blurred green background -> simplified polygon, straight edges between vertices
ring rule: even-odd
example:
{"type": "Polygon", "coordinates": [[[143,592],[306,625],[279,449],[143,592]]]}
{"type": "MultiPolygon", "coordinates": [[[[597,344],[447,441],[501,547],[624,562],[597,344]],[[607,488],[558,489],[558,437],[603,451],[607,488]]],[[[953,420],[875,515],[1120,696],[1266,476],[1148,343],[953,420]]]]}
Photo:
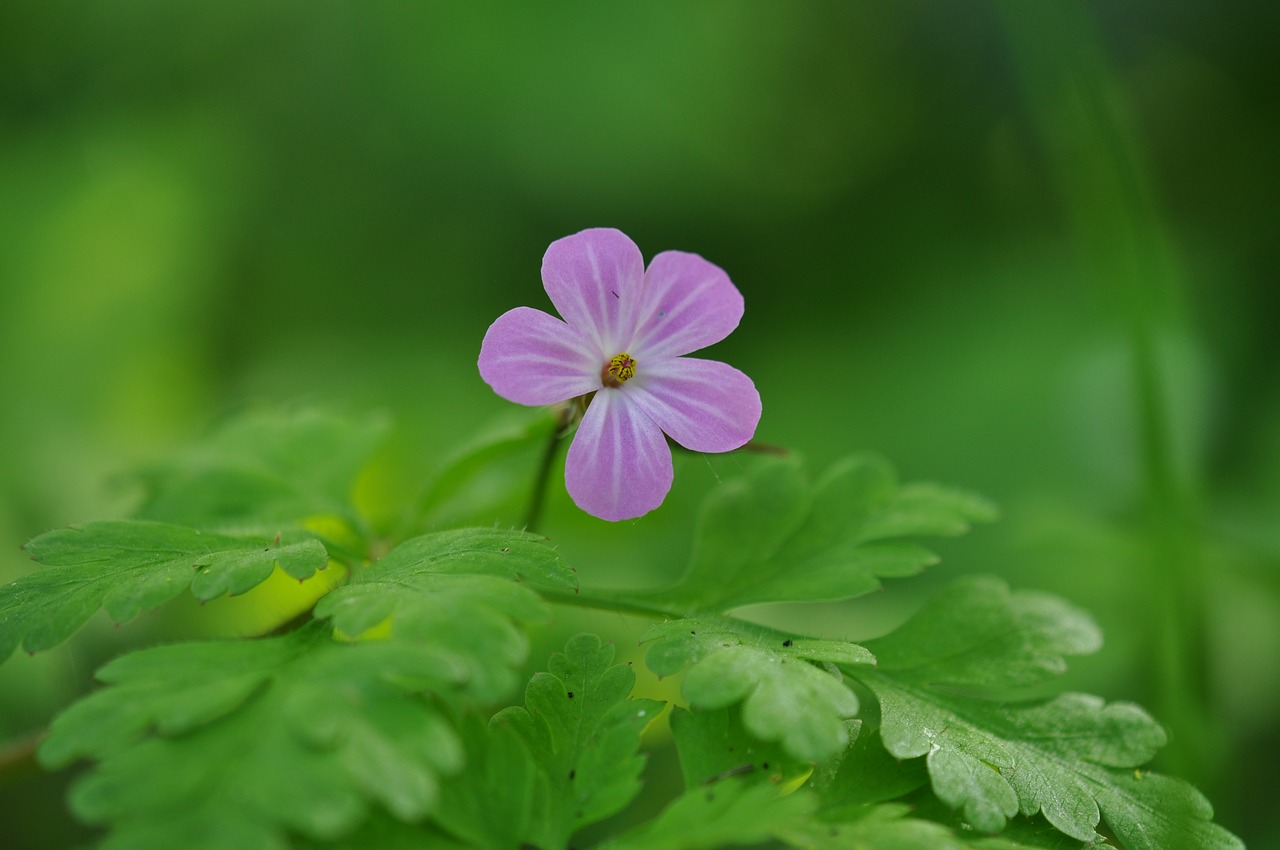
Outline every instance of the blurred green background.
{"type": "MultiPolygon", "coordinates": [[[[881,451],[908,477],[978,489],[1002,505],[1003,521],[940,547],[945,563],[880,595],[806,615],[830,637],[869,637],[890,627],[959,572],[998,572],[1016,586],[1052,590],[1093,611],[1108,636],[1103,653],[1075,663],[1067,685],[1147,705],[1174,738],[1158,766],[1193,780],[1211,796],[1221,821],[1255,847],[1280,846],[1273,754],[1280,751],[1280,351],[1280,103],[1274,66],[1280,11],[1263,2],[993,3],[379,3],[230,0],[218,4],[5,2],[0,21],[0,581],[30,569],[17,546],[48,527],[126,512],[137,494],[118,476],[189,442],[238,408],[278,403],[388,412],[396,427],[381,460],[382,503],[411,497],[415,484],[479,426],[509,408],[480,381],[474,362],[488,322],[521,303],[548,308],[537,273],[547,243],[588,226],[619,226],[649,255],[670,248],[696,251],[726,269],[747,298],[745,321],[714,353],[755,377],[766,406],[758,437],[802,453],[816,470],[851,451],[881,451]]],[[[557,489],[545,524],[590,584],[658,584],[681,570],[698,496],[737,468],[733,458],[682,458],[666,509],[616,528],[580,516],[557,489]]],[[[0,740],[24,737],[89,685],[92,669],[110,655],[168,633],[162,620],[117,629],[97,621],[67,648],[0,666],[0,740]]],[[[76,838],[61,809],[62,778],[25,777],[0,788],[0,845],[53,847],[76,838]]],[[[519,507],[480,501],[451,520],[518,523],[519,507]]],[[[587,626],[628,634],[616,614],[587,626]]],[[[795,611],[746,612],[778,621],[795,611]]]]}

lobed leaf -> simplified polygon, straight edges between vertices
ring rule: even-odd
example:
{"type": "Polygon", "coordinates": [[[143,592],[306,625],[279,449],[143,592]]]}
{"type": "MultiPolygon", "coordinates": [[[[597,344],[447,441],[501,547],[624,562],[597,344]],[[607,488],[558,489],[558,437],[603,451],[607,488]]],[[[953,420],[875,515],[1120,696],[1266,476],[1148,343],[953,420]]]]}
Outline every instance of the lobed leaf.
{"type": "Polygon", "coordinates": [[[225,594],[242,594],[266,580],[277,567],[301,581],[328,565],[328,554],[320,542],[297,533],[275,536],[217,534],[161,523],[133,520],[97,521],[38,535],[23,548],[45,568],[0,588],[0,660],[6,659],[20,643],[29,653],[47,649],[67,639],[101,607],[117,622],[128,621],[143,611],[155,609],[190,587],[199,600],[209,600],[225,594]]]}
{"type": "Polygon", "coordinates": [[[527,639],[517,624],[546,621],[550,612],[533,588],[576,589],[575,573],[542,538],[522,532],[487,529],[463,529],[425,535],[405,542],[368,567],[357,570],[348,583],[329,592],[315,607],[316,616],[331,619],[337,630],[356,638],[389,621],[392,639],[449,647],[465,647],[458,660],[469,670],[470,692],[480,702],[505,698],[516,684],[512,670],[527,657],[527,639]]]}
{"type": "Polygon", "coordinates": [[[860,808],[855,815],[839,820],[811,818],[789,825],[781,836],[786,846],[811,850],[918,850],[973,850],[973,846],[943,825],[925,820],[909,817],[910,807],[903,804],[888,803],[860,808]]]}
{"type": "Polygon", "coordinates": [[[671,712],[670,725],[677,750],[686,790],[693,790],[699,786],[713,784],[729,777],[738,777],[743,784],[769,783],[784,785],[808,773],[812,765],[787,754],[777,742],[765,742],[751,735],[743,725],[740,707],[733,706],[714,710],[693,711],[677,708],[671,712]]]}
{"type": "Polygon", "coordinates": [[[72,786],[71,807],[82,819],[111,827],[104,848],[136,850],[167,848],[284,848],[293,832],[317,841],[340,838],[358,828],[378,807],[404,822],[424,818],[436,805],[441,775],[458,772],[463,756],[455,733],[436,708],[414,695],[428,691],[447,699],[460,686],[460,672],[447,655],[427,648],[385,643],[344,644],[331,641],[324,627],[315,624],[281,638],[178,644],[132,653],[103,666],[98,677],[109,685],[79,702],[57,718],[38,755],[45,766],[56,767],[83,756],[99,762],[72,786]]]}
{"type": "Polygon", "coordinates": [[[303,522],[315,516],[339,516],[352,525],[360,524],[350,505],[356,479],[387,430],[384,420],[376,416],[352,421],[314,410],[250,412],[229,421],[206,440],[170,461],[145,470],[138,476],[147,492],[137,514],[140,518],[222,530],[259,530],[303,522]]]}
{"type": "Polygon", "coordinates": [[[915,759],[903,760],[892,757],[885,749],[878,730],[862,721],[853,721],[851,725],[851,741],[848,748],[835,760],[815,768],[806,786],[822,796],[824,813],[859,811],[869,805],[887,802],[904,796],[928,784],[928,776],[922,761],[915,759]]]}
{"type": "Polygon", "coordinates": [[[764,602],[838,600],[862,595],[880,588],[880,578],[912,575],[938,560],[932,552],[903,538],[962,534],[972,522],[993,519],[995,510],[987,501],[970,494],[931,485],[899,486],[892,468],[882,459],[862,455],[837,464],[815,484],[808,483],[797,460],[777,459],[760,464],[744,477],[724,484],[708,499],[701,516],[692,561],[681,582],[662,597],[692,610],[723,609],[764,602]]]}
{"type": "Polygon", "coordinates": [[[901,803],[884,803],[860,808],[853,815],[831,820],[824,811],[818,817],[800,820],[788,825],[779,836],[786,846],[811,850],[1104,850],[1111,845],[1101,844],[1083,845],[1050,828],[1049,833],[1019,830],[1019,836],[975,837],[970,829],[959,829],[924,818],[914,806],[901,803]]]}
{"type": "Polygon", "coordinates": [[[747,784],[736,778],[730,778],[710,786],[690,790],[670,804],[656,819],[618,838],[599,845],[598,850],[716,850],[723,847],[759,844],[789,829],[793,823],[805,819],[815,807],[816,799],[804,791],[782,796],[772,784],[747,784]]]}
{"type": "Polygon", "coordinates": [[[777,741],[790,756],[810,762],[820,762],[844,750],[849,739],[846,721],[857,713],[859,703],[835,665],[863,665],[875,662],[872,654],[859,645],[844,642],[796,638],[772,629],[726,618],[709,617],[665,622],[651,628],[643,640],[653,642],[645,661],[656,674],[666,676],[690,667],[681,690],[694,710],[714,710],[742,702],[742,720],[749,733],[766,742],[777,741]]]}
{"type": "Polygon", "coordinates": [[[509,725],[490,725],[473,713],[462,718],[460,730],[469,768],[463,777],[442,786],[441,803],[433,817],[448,831],[475,846],[493,850],[518,850],[530,834],[535,815],[534,805],[537,798],[540,769],[520,735],[509,725]]]}
{"type": "Polygon", "coordinates": [[[662,711],[663,704],[649,699],[629,699],[636,678],[628,665],[613,666],[614,649],[594,635],[583,634],[570,639],[563,652],[551,656],[548,672],[534,674],[526,690],[524,707],[510,707],[494,716],[492,726],[510,728],[520,737],[540,769],[540,781],[536,784],[530,834],[530,841],[547,850],[566,847],[569,837],[581,827],[617,813],[639,793],[644,757],[639,754],[640,732],[662,711]]]}
{"type": "Polygon", "coordinates": [[[886,636],[868,642],[868,648],[875,653],[878,669],[927,684],[943,684],[984,689],[1002,689],[1036,684],[1063,673],[1066,668],[1065,656],[1092,653],[1101,647],[1101,633],[1088,614],[1051,595],[1025,591],[1012,592],[1000,579],[977,576],[956,580],[902,626],[886,636]]]}
{"type": "Polygon", "coordinates": [[[934,793],[980,831],[998,833],[1015,814],[1043,815],[1054,827],[1078,841],[1097,842],[1097,827],[1102,816],[1128,848],[1236,848],[1239,841],[1209,820],[1213,814],[1196,790],[1176,780],[1136,772],[1165,742],[1165,731],[1139,707],[1125,703],[1105,704],[1100,698],[1071,692],[1046,700],[1008,702],[957,693],[956,687],[993,691],[1040,682],[1065,669],[1064,655],[1094,650],[1099,642],[1096,629],[1084,614],[1058,600],[1040,594],[1012,593],[1000,581],[976,578],[958,582],[895,633],[867,644],[877,654],[878,668],[855,672],[880,701],[884,745],[893,756],[904,759],[925,756],[934,793]]]}

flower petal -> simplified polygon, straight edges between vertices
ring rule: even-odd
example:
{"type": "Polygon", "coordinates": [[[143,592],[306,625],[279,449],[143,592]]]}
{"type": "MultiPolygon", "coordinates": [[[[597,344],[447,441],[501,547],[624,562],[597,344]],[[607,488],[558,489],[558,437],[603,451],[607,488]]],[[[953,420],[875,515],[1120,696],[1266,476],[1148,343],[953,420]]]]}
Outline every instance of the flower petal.
{"type": "Polygon", "coordinates": [[[633,404],[624,391],[603,388],[593,398],[574,437],[567,456],[565,474],[568,492],[580,509],[600,518],[615,521],[638,517],[659,506],[669,491],[673,480],[673,467],[670,449],[660,428],[633,404]]]}
{"type": "Polygon", "coordinates": [[[640,409],[668,435],[685,448],[700,452],[723,452],[741,447],[753,437],[762,409],[760,397],[751,379],[739,370],[718,361],[682,357],[648,364],[641,363],[636,377],[621,390],[634,400],[634,405],[640,409]]]}
{"type": "Polygon", "coordinates": [[[563,319],[593,340],[608,357],[621,352],[632,339],[644,276],[643,257],[635,243],[617,229],[597,228],[585,230],[553,242],[545,253],[542,266],[542,278],[546,292],[563,319]]]}
{"type": "Polygon", "coordinates": [[[743,297],[724,271],[696,254],[668,250],[654,257],[646,272],[633,349],[637,357],[677,357],[700,349],[724,339],[739,324],[744,312],[743,297]]]}
{"type": "Polygon", "coordinates": [[[529,307],[518,307],[502,315],[490,326],[483,340],[478,365],[483,379],[503,398],[521,404],[535,406],[564,401],[600,388],[600,365],[602,356],[578,330],[551,315],[529,307]]]}

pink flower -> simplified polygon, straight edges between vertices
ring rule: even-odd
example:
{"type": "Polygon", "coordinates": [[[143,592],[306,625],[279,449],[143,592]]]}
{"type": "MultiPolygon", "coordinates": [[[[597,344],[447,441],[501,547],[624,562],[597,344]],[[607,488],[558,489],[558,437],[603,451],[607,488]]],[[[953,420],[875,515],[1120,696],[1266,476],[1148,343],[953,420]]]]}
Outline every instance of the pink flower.
{"type": "Polygon", "coordinates": [[[500,316],[485,334],[478,366],[483,379],[503,398],[527,406],[547,405],[592,395],[566,458],[566,487],[577,506],[594,516],[615,521],[641,516],[660,505],[673,483],[672,455],[663,433],[690,451],[723,452],[741,447],[752,438],[761,413],[761,399],[752,381],[740,371],[720,362],[682,356],[724,339],[739,324],[744,308],[742,296],[723,270],[694,254],[668,250],[655,256],[646,271],[638,246],[617,229],[589,229],[551,243],[543,259],[542,277],[545,290],[563,320],[530,307],[518,307],[500,316]]]}

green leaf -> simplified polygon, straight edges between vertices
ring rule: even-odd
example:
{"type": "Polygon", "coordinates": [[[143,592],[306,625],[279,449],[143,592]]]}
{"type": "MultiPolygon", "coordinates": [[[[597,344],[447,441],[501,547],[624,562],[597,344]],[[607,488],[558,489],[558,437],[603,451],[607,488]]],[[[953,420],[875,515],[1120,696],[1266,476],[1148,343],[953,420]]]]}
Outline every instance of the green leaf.
{"type": "MultiPolygon", "coordinates": [[[[1040,816],[1028,818],[1018,817],[1011,820],[999,836],[978,836],[966,821],[926,789],[912,794],[902,802],[910,806],[912,817],[941,824],[966,839],[963,847],[974,850],[1114,850],[1118,846],[1099,837],[1093,842],[1082,842],[1063,833],[1040,816]]],[[[922,759],[909,761],[920,766],[923,773],[922,759]]]]}
{"type": "Polygon", "coordinates": [[[315,607],[317,617],[330,618],[337,629],[354,638],[389,620],[392,638],[458,649],[458,662],[467,667],[472,695],[481,702],[507,697],[517,684],[513,668],[524,662],[528,649],[527,639],[517,624],[543,622],[550,616],[546,605],[532,588],[576,589],[576,574],[542,538],[522,532],[487,529],[464,529],[426,535],[405,542],[368,567],[355,570],[349,583],[330,591],[315,607]]]}
{"type": "Polygon", "coordinates": [[[1095,628],[1082,614],[1064,603],[1039,594],[1011,593],[1002,583],[987,578],[959,582],[891,636],[868,643],[878,657],[878,669],[855,671],[880,701],[884,745],[897,758],[925,757],[934,792],[980,831],[997,833],[1014,814],[1042,814],[1053,826],[1079,841],[1094,841],[1101,816],[1129,848],[1235,848],[1237,839],[1210,822],[1211,809],[1193,788],[1176,780],[1133,772],[1165,743],[1165,731],[1138,706],[1072,693],[1045,700],[1007,702],[962,695],[955,688],[1000,689],[1042,681],[1065,668],[1064,654],[1094,650],[1098,643],[1095,628]]]}
{"type": "Polygon", "coordinates": [[[806,787],[822,795],[824,813],[836,813],[859,809],[868,805],[897,799],[927,784],[929,780],[923,762],[918,759],[903,760],[894,758],[886,751],[877,728],[860,721],[854,721],[852,742],[839,760],[815,770],[806,787]]]}
{"type": "Polygon", "coordinates": [[[423,818],[435,807],[441,775],[460,770],[462,753],[453,729],[431,704],[414,695],[426,691],[446,698],[459,687],[459,673],[446,655],[426,648],[379,642],[344,644],[330,640],[326,628],[316,625],[273,639],[176,644],[132,653],[103,666],[98,677],[108,685],[59,715],[38,754],[45,766],[59,766],[86,755],[99,763],[72,786],[71,807],[84,820],[112,826],[105,848],[136,850],[182,847],[236,850],[285,847],[290,832],[318,840],[338,839],[356,829],[376,806],[407,822],[423,818]]]}
{"type": "Polygon", "coordinates": [[[742,724],[740,708],[734,707],[692,712],[678,708],[671,711],[670,726],[677,749],[686,789],[690,790],[737,776],[742,783],[753,784],[764,782],[783,785],[807,773],[812,765],[788,755],[779,744],[761,741],[750,734],[742,724]]]}
{"type": "Polygon", "coordinates": [[[1092,653],[1101,647],[1101,633],[1088,614],[1051,595],[1027,591],[1011,592],[1004,582],[991,577],[968,577],[953,582],[912,618],[889,635],[868,642],[868,648],[877,656],[877,667],[926,684],[944,684],[983,689],[1003,689],[1035,684],[1061,674],[1066,668],[1065,656],[1092,653]]]}
{"type": "Polygon", "coordinates": [[[188,588],[201,600],[246,592],[268,578],[276,567],[301,581],[327,566],[328,556],[322,543],[295,533],[278,536],[237,536],[202,532],[184,527],[146,521],[101,521],[48,532],[30,541],[24,548],[34,560],[47,567],[0,588],[0,660],[6,659],[20,643],[29,653],[47,649],[67,639],[102,606],[116,622],[125,622],[143,611],[155,609],[188,588]]]}
{"type": "Polygon", "coordinates": [[[1017,836],[975,837],[970,829],[959,829],[923,818],[916,806],[899,803],[884,803],[879,805],[861,807],[847,817],[830,820],[825,812],[820,817],[800,820],[789,825],[780,836],[786,845],[807,850],[945,850],[1105,850],[1106,844],[1081,844],[1050,828],[1048,833],[1020,829],[1017,836]]]}
{"type": "MultiPolygon", "coordinates": [[[[318,841],[292,835],[289,850],[425,850],[474,850],[474,845],[456,841],[432,824],[426,823],[408,824],[380,811],[374,811],[366,821],[353,832],[335,840],[318,841]]],[[[452,783],[447,782],[442,785],[442,790],[450,788],[452,783]]],[[[441,807],[446,805],[442,800],[441,807]]]]}
{"type": "Polygon", "coordinates": [[[788,825],[781,836],[788,846],[813,850],[935,850],[971,850],[972,846],[941,824],[908,817],[910,807],[901,803],[861,807],[854,816],[838,820],[807,819],[788,825]]]}
{"type": "Polygon", "coordinates": [[[598,821],[623,809],[640,790],[639,776],[645,759],[638,751],[641,730],[664,708],[662,702],[628,699],[635,682],[635,675],[628,665],[611,666],[615,650],[595,636],[583,634],[570,639],[563,652],[552,655],[548,672],[534,674],[526,690],[524,707],[507,708],[493,718],[492,725],[509,727],[521,737],[541,771],[541,781],[535,801],[530,840],[548,850],[565,847],[570,836],[583,826],[598,821]]]}
{"type": "Polygon", "coordinates": [[[340,517],[354,528],[360,524],[351,505],[356,479],[387,429],[384,420],[374,417],[351,421],[316,411],[255,411],[230,420],[206,440],[173,460],[138,474],[147,492],[137,514],[141,518],[223,530],[264,530],[321,516],[340,517]]]}
{"type": "Polygon", "coordinates": [[[519,734],[510,726],[503,724],[489,725],[473,713],[464,717],[460,726],[468,767],[464,776],[442,786],[441,801],[434,818],[450,832],[485,850],[503,850],[521,847],[530,830],[540,774],[540,770],[519,734]]]}
{"type": "Polygon", "coordinates": [[[989,503],[973,495],[932,485],[898,485],[892,468],[881,459],[862,456],[842,461],[811,486],[797,461],[783,458],[759,464],[742,478],[723,484],[707,501],[701,517],[692,562],[680,584],[662,597],[692,610],[725,609],[762,602],[835,600],[863,595],[880,587],[880,578],[912,575],[938,560],[929,550],[902,538],[962,534],[971,522],[990,520],[996,513],[989,503]]]}
{"type": "Polygon", "coordinates": [[[1213,809],[1209,801],[1192,786],[1183,780],[1143,771],[1115,772],[1109,774],[1109,781],[1098,797],[1103,817],[1127,850],[1244,850],[1244,842],[1212,821],[1213,809]]]}
{"type": "Polygon", "coordinates": [[[820,762],[841,752],[848,744],[847,720],[856,714],[859,703],[835,666],[872,664],[875,658],[862,646],[844,642],[796,638],[775,630],[727,618],[709,617],[665,622],[651,628],[643,640],[653,642],[645,661],[656,674],[664,677],[691,666],[681,690],[694,710],[714,710],[742,702],[742,719],[746,729],[762,741],[777,741],[790,756],[810,762],[820,762]]]}
{"type": "Polygon", "coordinates": [[[616,839],[598,846],[598,850],[716,850],[723,847],[758,844],[787,831],[792,824],[805,818],[815,808],[816,798],[802,791],[781,797],[773,784],[747,784],[736,778],[729,778],[720,782],[688,791],[668,806],[655,820],[616,839]]]}

